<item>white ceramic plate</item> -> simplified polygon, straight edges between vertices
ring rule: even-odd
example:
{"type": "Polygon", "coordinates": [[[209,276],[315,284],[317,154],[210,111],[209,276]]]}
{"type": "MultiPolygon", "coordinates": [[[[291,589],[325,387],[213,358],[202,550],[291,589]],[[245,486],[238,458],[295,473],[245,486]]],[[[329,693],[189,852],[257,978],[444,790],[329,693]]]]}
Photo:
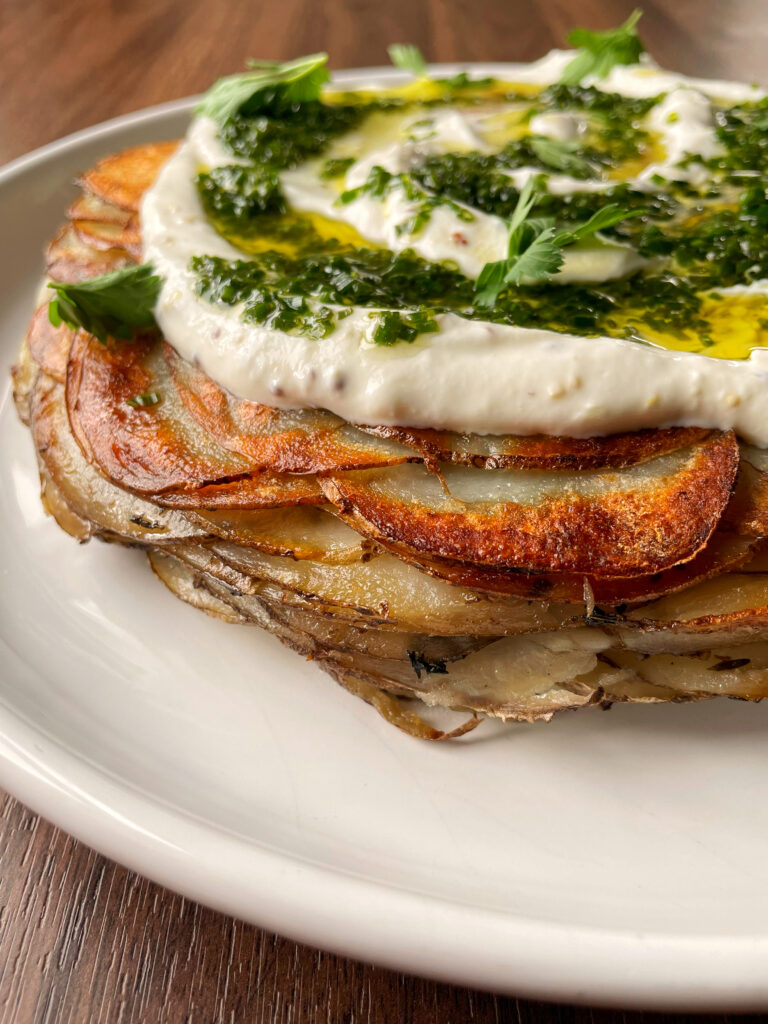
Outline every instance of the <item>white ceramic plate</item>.
{"type": "MultiPolygon", "coordinates": [[[[0,783],[36,810],[106,854],[187,896],[308,943],[416,973],[541,998],[651,1008],[744,1009],[768,1007],[768,751],[768,707],[725,701],[695,706],[626,707],[564,715],[548,726],[482,727],[464,742],[431,746],[403,736],[318,670],[255,629],[221,624],[178,602],[154,579],[141,553],[94,543],[81,548],[41,513],[31,440],[17,421],[5,383],[0,408],[0,783]]],[[[129,145],[176,136],[184,131],[190,100],[115,120],[42,149],[0,171],[0,337],[4,381],[24,328],[41,270],[41,248],[63,217],[74,174],[103,155],[129,145]]]]}

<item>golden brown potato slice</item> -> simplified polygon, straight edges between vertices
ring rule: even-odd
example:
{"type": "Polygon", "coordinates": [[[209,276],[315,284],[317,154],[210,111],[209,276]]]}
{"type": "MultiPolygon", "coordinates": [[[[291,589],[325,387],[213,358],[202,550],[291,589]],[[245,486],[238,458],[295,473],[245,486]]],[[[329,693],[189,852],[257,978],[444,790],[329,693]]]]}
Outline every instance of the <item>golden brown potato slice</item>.
{"type": "Polygon", "coordinates": [[[391,465],[417,458],[411,450],[397,443],[371,437],[327,411],[310,409],[282,410],[237,398],[223,389],[199,369],[183,359],[166,343],[163,348],[178,392],[189,414],[222,446],[246,458],[255,469],[294,473],[318,473],[348,469],[391,465]]]}
{"type": "Polygon", "coordinates": [[[47,303],[36,310],[27,332],[26,340],[31,356],[43,372],[63,385],[66,381],[67,362],[74,337],[75,331],[63,323],[56,327],[50,322],[47,303]]]}
{"type": "Polygon", "coordinates": [[[454,584],[492,593],[514,595],[526,599],[587,603],[591,600],[598,606],[632,605],[681,590],[698,582],[739,567],[753,557],[759,542],[753,539],[717,530],[703,549],[692,559],[662,572],[627,578],[608,578],[574,574],[532,574],[501,568],[468,564],[414,553],[400,546],[387,544],[383,546],[423,571],[454,584]]]}
{"type": "Polygon", "coordinates": [[[189,521],[180,513],[167,510],[112,484],[86,461],[70,430],[66,409],[64,389],[62,385],[40,374],[33,394],[31,423],[34,442],[49,482],[47,491],[49,510],[68,533],[73,531],[62,522],[62,516],[69,521],[74,517],[90,525],[86,535],[98,534],[132,543],[153,544],[200,540],[210,536],[210,530],[189,521]],[[65,506],[69,513],[67,518],[64,513],[65,506]]]}
{"type": "Polygon", "coordinates": [[[691,559],[704,547],[726,507],[738,466],[739,451],[734,433],[713,433],[688,447],[623,470],[555,471],[483,470],[445,465],[440,478],[421,465],[409,464],[377,470],[341,474],[319,480],[327,496],[354,528],[375,540],[421,555],[527,572],[574,573],[613,577],[631,577],[659,572],[691,559]]]}
{"type": "Polygon", "coordinates": [[[419,451],[426,462],[445,462],[490,469],[512,468],[521,469],[576,470],[603,468],[624,468],[687,446],[705,437],[710,432],[700,428],[677,428],[650,430],[584,439],[548,436],[477,435],[434,430],[391,426],[360,426],[362,430],[377,436],[391,439],[419,451]]]}
{"type": "Polygon", "coordinates": [[[768,452],[742,442],[740,469],[734,495],[724,517],[730,528],[743,535],[753,537],[768,537],[768,452]]]}
{"type": "Polygon", "coordinates": [[[266,509],[254,511],[248,510],[198,511],[188,513],[189,517],[222,538],[243,546],[252,547],[269,554],[332,564],[344,564],[368,560],[376,552],[376,546],[367,538],[362,537],[326,508],[317,508],[310,506],[298,506],[293,508],[266,509]]]}
{"type": "Polygon", "coordinates": [[[143,194],[154,182],[160,169],[173,153],[179,144],[176,140],[160,143],[146,144],[108,156],[82,175],[79,182],[87,191],[102,201],[128,211],[138,211],[143,194]]]}
{"type": "Polygon", "coordinates": [[[210,574],[241,593],[271,596],[280,602],[344,618],[355,625],[376,626],[432,635],[466,635],[489,636],[563,628],[584,623],[584,610],[569,604],[548,603],[482,594],[425,576],[391,555],[379,555],[368,561],[337,565],[268,555],[257,550],[217,541],[204,551],[187,545],[176,549],[177,555],[199,570],[210,574]]]}
{"type": "Polygon", "coordinates": [[[706,649],[716,644],[740,644],[768,640],[768,573],[733,573],[725,574],[627,612],[618,625],[607,624],[605,628],[619,639],[624,646],[638,651],[676,653],[706,649]]]}
{"type": "Polygon", "coordinates": [[[130,211],[122,209],[110,203],[106,202],[87,192],[83,192],[71,203],[67,211],[68,218],[72,221],[82,220],[99,223],[125,225],[136,220],[136,214],[130,211]]]}
{"type": "Polygon", "coordinates": [[[46,270],[49,277],[55,281],[65,283],[85,281],[132,264],[136,261],[123,249],[112,248],[98,251],[80,241],[72,225],[68,224],[61,228],[46,250],[46,270]]]}
{"type": "Polygon", "coordinates": [[[165,506],[179,509],[254,508],[325,502],[313,478],[252,473],[247,461],[221,447],[187,415],[173,384],[157,338],[153,336],[103,345],[84,332],[77,332],[70,356],[67,377],[67,407],[72,430],[87,460],[119,487],[127,488],[165,506]],[[157,403],[142,407],[129,404],[141,395],[157,397],[157,403]]]}
{"type": "Polygon", "coordinates": [[[67,407],[72,429],[88,461],[97,466],[112,482],[140,493],[153,494],[169,490],[192,491],[205,484],[247,475],[249,467],[246,461],[219,447],[186,415],[167,372],[160,348],[154,336],[132,341],[117,341],[106,346],[82,331],[76,335],[70,357],[67,376],[67,407]],[[140,396],[156,396],[157,403],[143,407],[129,404],[140,396]]]}
{"type": "Polygon", "coordinates": [[[192,490],[165,491],[151,496],[152,501],[164,507],[190,511],[245,510],[277,509],[292,506],[315,505],[325,504],[325,498],[314,477],[283,474],[255,473],[233,480],[201,485],[192,490]]]}
{"type": "Polygon", "coordinates": [[[95,221],[79,220],[72,220],[72,226],[80,241],[98,251],[116,249],[125,250],[136,262],[140,261],[142,252],[142,241],[137,221],[132,221],[125,225],[95,221]]]}

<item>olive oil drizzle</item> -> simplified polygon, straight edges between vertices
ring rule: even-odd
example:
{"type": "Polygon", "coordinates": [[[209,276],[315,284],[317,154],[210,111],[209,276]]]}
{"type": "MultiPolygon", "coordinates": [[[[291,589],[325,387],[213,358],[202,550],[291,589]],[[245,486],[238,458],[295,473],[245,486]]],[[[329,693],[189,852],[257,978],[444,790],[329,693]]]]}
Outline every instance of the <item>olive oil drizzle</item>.
{"type": "Polygon", "coordinates": [[[234,155],[250,163],[201,171],[197,184],[205,212],[215,229],[243,252],[243,260],[228,261],[201,256],[193,261],[199,295],[221,305],[240,306],[244,319],[317,339],[328,335],[355,306],[369,308],[376,321],[372,340],[386,346],[437,330],[439,314],[456,313],[467,318],[588,336],[609,336],[722,358],[745,359],[754,348],[768,346],[768,296],[755,292],[725,293],[721,290],[768,278],[768,100],[715,109],[721,155],[706,162],[708,182],[704,189],[660,178],[648,192],[623,181],[659,158],[659,142],[645,126],[648,113],[661,98],[632,99],[582,86],[529,87],[492,80],[475,82],[459,77],[445,82],[421,81],[388,92],[328,93],[321,100],[229,119],[221,129],[221,139],[234,155]],[[556,164],[572,155],[570,174],[604,181],[602,190],[558,195],[543,191],[532,213],[566,227],[583,221],[611,201],[640,214],[605,231],[606,236],[633,246],[649,263],[632,277],[591,285],[549,283],[505,288],[491,310],[474,305],[474,284],[452,264],[429,262],[410,250],[396,253],[373,246],[344,222],[291,210],[280,190],[279,172],[313,158],[323,179],[343,182],[351,157],[324,158],[334,142],[371,119],[423,110],[426,123],[432,110],[449,103],[466,106],[513,104],[517,111],[495,153],[453,152],[423,157],[407,173],[396,175],[375,167],[361,189],[341,191],[340,202],[350,202],[364,193],[378,198],[397,186],[418,203],[418,214],[402,226],[403,235],[417,237],[438,205],[448,205],[460,219],[471,220],[478,212],[508,219],[520,195],[509,172],[519,167],[535,167],[545,176],[567,172],[556,164]],[[533,114],[576,111],[583,124],[578,147],[543,147],[527,126],[533,114]]]}

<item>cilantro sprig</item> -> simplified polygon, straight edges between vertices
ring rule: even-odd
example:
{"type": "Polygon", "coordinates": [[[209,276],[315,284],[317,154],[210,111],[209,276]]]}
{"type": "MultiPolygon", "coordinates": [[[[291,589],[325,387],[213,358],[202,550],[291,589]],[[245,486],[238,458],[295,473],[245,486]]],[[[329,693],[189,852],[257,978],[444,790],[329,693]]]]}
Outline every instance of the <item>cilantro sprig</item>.
{"type": "Polygon", "coordinates": [[[615,203],[610,203],[595,212],[585,223],[558,230],[552,219],[529,217],[539,197],[534,178],[530,178],[521,192],[508,227],[508,250],[506,259],[486,263],[476,281],[476,303],[485,307],[494,305],[500,293],[509,285],[546,281],[560,270],[564,261],[563,250],[641,211],[627,211],[615,203]]]}
{"type": "Polygon", "coordinates": [[[82,328],[105,344],[109,336],[128,340],[136,328],[148,328],[156,326],[154,310],[163,281],[148,263],[121,269],[87,281],[67,284],[52,282],[49,286],[56,294],[49,304],[49,320],[55,326],[59,326],[62,322],[75,329],[82,328]]]}
{"type": "Polygon", "coordinates": [[[577,85],[587,77],[600,79],[605,78],[614,66],[636,64],[645,49],[636,32],[636,26],[642,15],[642,11],[638,7],[622,25],[615,29],[603,31],[593,31],[582,28],[573,29],[567,36],[569,44],[581,50],[566,67],[560,79],[560,84],[577,85]]]}
{"type": "Polygon", "coordinates": [[[209,89],[196,109],[196,113],[209,117],[221,124],[238,113],[253,114],[278,99],[288,105],[318,100],[323,85],[329,78],[327,53],[318,53],[284,63],[264,61],[249,61],[249,71],[221,78],[209,89]]]}
{"type": "Polygon", "coordinates": [[[387,51],[393,66],[410,71],[415,77],[424,77],[427,72],[427,63],[418,47],[413,44],[396,43],[389,46],[387,51]]]}

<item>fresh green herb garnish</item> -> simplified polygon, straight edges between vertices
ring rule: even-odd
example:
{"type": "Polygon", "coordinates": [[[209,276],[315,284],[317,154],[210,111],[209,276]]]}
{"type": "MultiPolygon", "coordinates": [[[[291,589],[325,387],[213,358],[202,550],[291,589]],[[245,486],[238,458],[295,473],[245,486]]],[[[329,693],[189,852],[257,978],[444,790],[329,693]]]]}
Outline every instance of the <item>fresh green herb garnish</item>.
{"type": "Polygon", "coordinates": [[[566,67],[559,82],[566,85],[578,85],[585,77],[605,78],[615,65],[629,65],[637,63],[644,49],[635,29],[642,15],[641,9],[635,9],[625,23],[615,29],[604,31],[592,31],[582,28],[575,29],[568,34],[568,42],[581,51],[566,67]]]}
{"type": "Polygon", "coordinates": [[[382,107],[374,101],[366,104],[326,104],[318,100],[296,103],[288,108],[279,107],[266,109],[252,117],[239,114],[228,119],[220,128],[219,137],[226,147],[237,156],[277,171],[295,166],[305,160],[322,152],[332,140],[356,127],[373,111],[382,107]]]}
{"type": "Polygon", "coordinates": [[[126,404],[132,407],[139,408],[150,407],[159,403],[160,399],[159,393],[155,391],[151,391],[137,395],[131,398],[126,400],[126,404]]]}
{"type": "Polygon", "coordinates": [[[363,185],[344,191],[339,197],[338,202],[346,205],[367,194],[375,198],[382,198],[398,187],[402,188],[407,199],[418,204],[415,213],[407,220],[395,226],[397,235],[417,235],[430,220],[433,210],[439,206],[449,207],[461,222],[469,223],[476,219],[473,213],[448,197],[427,191],[408,173],[393,174],[377,164],[371,169],[367,178],[363,185]]]}
{"type": "Polygon", "coordinates": [[[538,197],[534,178],[530,178],[522,191],[509,225],[508,252],[506,259],[489,263],[484,266],[477,280],[477,303],[482,306],[490,306],[494,304],[500,292],[510,284],[518,286],[525,282],[546,281],[561,268],[564,261],[562,249],[581,241],[627,218],[632,213],[614,204],[610,204],[595,212],[585,223],[558,230],[550,219],[529,217],[538,197]]]}
{"type": "Polygon", "coordinates": [[[471,78],[466,71],[462,71],[449,78],[439,79],[440,84],[454,90],[461,90],[474,88],[479,89],[486,88],[493,84],[495,80],[491,77],[471,78]]]}
{"type": "Polygon", "coordinates": [[[148,328],[156,326],[154,310],[163,280],[156,275],[151,265],[144,264],[124,268],[87,281],[67,284],[52,282],[50,286],[57,296],[49,302],[49,319],[55,327],[63,322],[74,329],[81,328],[105,343],[110,336],[124,339],[131,338],[134,328],[148,328]]]}
{"type": "Polygon", "coordinates": [[[542,136],[531,136],[528,141],[534,153],[543,164],[554,169],[578,178],[587,178],[595,174],[595,167],[583,154],[584,147],[577,142],[557,140],[542,136]]]}
{"type": "Polygon", "coordinates": [[[250,71],[221,78],[209,89],[196,109],[197,114],[207,116],[222,124],[235,115],[252,115],[267,107],[273,107],[276,102],[285,107],[318,99],[323,85],[329,78],[326,53],[318,53],[285,63],[250,61],[250,71]]]}
{"type": "Polygon", "coordinates": [[[430,310],[416,310],[408,314],[392,311],[385,311],[369,314],[376,323],[372,338],[375,344],[385,346],[391,346],[401,341],[412,343],[421,334],[437,332],[438,328],[434,312],[430,310]]]}
{"type": "Polygon", "coordinates": [[[276,172],[269,168],[261,166],[226,165],[213,168],[210,172],[198,174],[196,181],[202,204],[209,218],[226,222],[229,227],[244,229],[257,219],[267,214],[283,214],[287,208],[276,172]]]}
{"type": "Polygon", "coordinates": [[[347,157],[345,158],[337,158],[326,160],[320,172],[320,177],[325,180],[330,180],[344,175],[349,168],[355,163],[355,157],[347,157]]]}
{"type": "Polygon", "coordinates": [[[418,47],[412,44],[403,44],[397,43],[389,46],[387,51],[393,66],[410,71],[415,77],[424,77],[427,72],[427,63],[418,47]]]}

